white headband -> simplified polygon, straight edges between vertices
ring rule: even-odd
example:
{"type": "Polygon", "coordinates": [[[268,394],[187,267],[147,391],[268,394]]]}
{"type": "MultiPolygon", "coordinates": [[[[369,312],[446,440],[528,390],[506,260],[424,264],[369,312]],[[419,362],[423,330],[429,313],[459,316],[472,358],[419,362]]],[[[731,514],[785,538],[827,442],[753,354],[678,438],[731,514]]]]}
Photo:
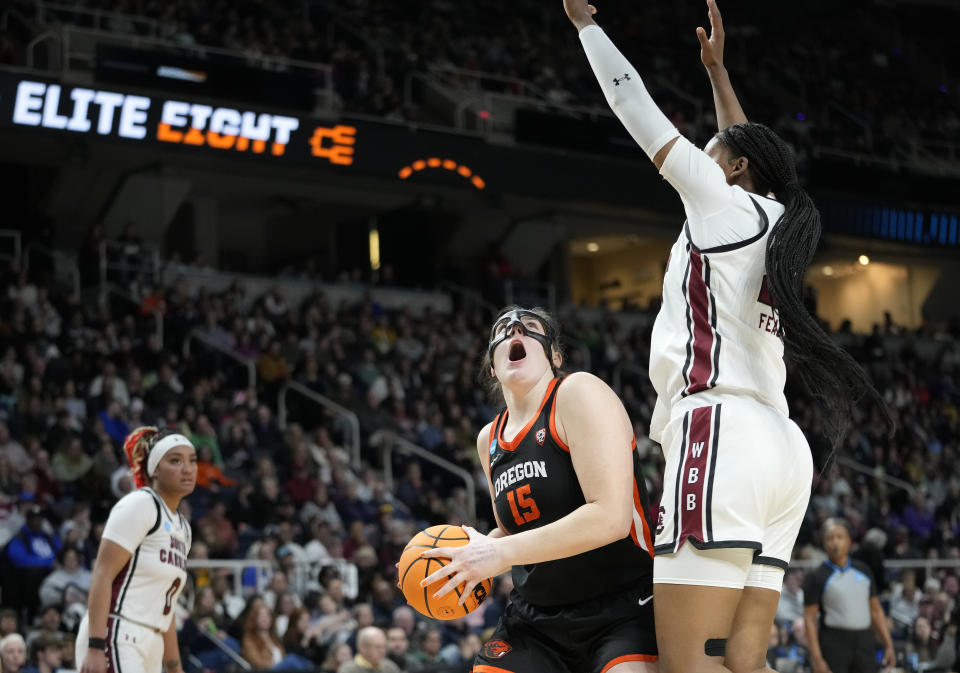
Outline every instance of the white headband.
{"type": "Polygon", "coordinates": [[[188,438],[181,434],[172,434],[164,437],[158,441],[150,450],[147,462],[147,471],[148,477],[152,477],[159,463],[168,452],[175,447],[180,446],[188,446],[195,449],[194,445],[188,438]]]}

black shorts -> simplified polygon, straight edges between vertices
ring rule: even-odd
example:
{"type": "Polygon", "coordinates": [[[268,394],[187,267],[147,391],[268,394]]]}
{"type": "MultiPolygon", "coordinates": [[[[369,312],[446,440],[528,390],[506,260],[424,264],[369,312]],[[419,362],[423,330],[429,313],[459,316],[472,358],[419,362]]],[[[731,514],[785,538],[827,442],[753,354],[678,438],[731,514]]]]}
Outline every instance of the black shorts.
{"type": "Polygon", "coordinates": [[[550,607],[538,607],[528,604],[513,591],[512,600],[494,633],[481,649],[474,662],[473,673],[603,673],[616,664],[628,661],[657,661],[657,652],[651,584],[645,582],[646,588],[630,588],[573,605],[550,607]]]}
{"type": "Polygon", "coordinates": [[[832,673],[874,673],[877,669],[876,651],[877,647],[874,633],[871,629],[861,630],[848,630],[820,627],[818,634],[822,655],[829,666],[832,673]]]}

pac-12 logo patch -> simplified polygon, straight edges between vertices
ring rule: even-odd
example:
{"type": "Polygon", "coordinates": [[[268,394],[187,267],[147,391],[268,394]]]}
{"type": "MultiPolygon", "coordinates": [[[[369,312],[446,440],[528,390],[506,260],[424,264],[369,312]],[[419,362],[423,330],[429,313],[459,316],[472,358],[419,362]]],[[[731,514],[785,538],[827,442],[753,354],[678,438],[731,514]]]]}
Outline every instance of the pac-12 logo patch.
{"type": "Polygon", "coordinates": [[[482,654],[486,659],[498,659],[503,657],[509,653],[513,649],[511,645],[502,639],[489,640],[483,647],[482,654]]]}
{"type": "Polygon", "coordinates": [[[536,433],[535,437],[538,444],[542,446],[545,440],[546,432],[545,428],[540,428],[536,433]]]}
{"type": "Polygon", "coordinates": [[[665,507],[660,505],[658,512],[658,516],[656,530],[656,534],[660,535],[664,529],[664,525],[665,507]]]}

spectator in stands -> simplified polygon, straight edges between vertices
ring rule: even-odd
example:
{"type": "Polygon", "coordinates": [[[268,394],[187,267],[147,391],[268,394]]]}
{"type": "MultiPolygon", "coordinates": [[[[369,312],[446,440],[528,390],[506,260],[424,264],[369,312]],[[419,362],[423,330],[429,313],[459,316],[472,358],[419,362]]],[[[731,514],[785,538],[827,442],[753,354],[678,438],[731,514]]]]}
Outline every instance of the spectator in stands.
{"type": "Polygon", "coordinates": [[[243,658],[255,668],[260,669],[269,669],[280,663],[284,659],[285,653],[279,638],[276,633],[274,614],[264,602],[258,602],[247,614],[243,624],[243,633],[241,641],[241,650],[243,658]]]}
{"type": "Polygon", "coordinates": [[[23,673],[56,673],[62,664],[62,653],[61,642],[63,638],[43,635],[34,639],[30,647],[30,665],[22,669],[23,673]]]}
{"type": "Polygon", "coordinates": [[[214,558],[233,558],[238,549],[238,538],[233,522],[226,516],[227,504],[223,499],[218,498],[214,500],[206,516],[197,522],[197,528],[209,526],[213,528],[215,544],[210,548],[210,552],[214,558]]]}
{"type": "Polygon", "coordinates": [[[346,662],[339,667],[338,673],[401,673],[401,669],[387,655],[387,639],[382,630],[374,626],[368,626],[360,629],[357,636],[357,654],[352,661],[346,662]]]}
{"type": "Polygon", "coordinates": [[[321,673],[339,673],[340,667],[352,661],[353,655],[351,647],[345,643],[337,643],[329,648],[328,653],[320,667],[321,673]]]}
{"type": "Polygon", "coordinates": [[[216,638],[232,649],[239,650],[239,644],[226,633],[227,616],[217,613],[217,599],[213,588],[207,586],[198,590],[194,602],[194,610],[185,621],[179,635],[179,644],[187,654],[197,657],[205,667],[214,670],[220,670],[230,663],[230,658],[212,642],[210,638],[216,638]]]}
{"type": "Polygon", "coordinates": [[[919,615],[919,603],[924,593],[916,585],[916,572],[911,569],[904,569],[900,575],[900,582],[894,586],[890,598],[889,614],[895,634],[902,638],[914,623],[919,615]]]}
{"type": "Polygon", "coordinates": [[[404,629],[398,626],[391,626],[386,630],[387,644],[387,657],[392,661],[405,673],[416,673],[422,669],[422,662],[415,657],[410,651],[410,642],[404,629]]]}
{"type": "Polygon", "coordinates": [[[209,444],[198,447],[197,476],[197,486],[213,494],[219,493],[222,487],[232,487],[237,485],[237,481],[227,477],[216,463],[212,450],[209,444]]]}
{"type": "Polygon", "coordinates": [[[11,437],[8,426],[6,422],[0,421],[0,459],[5,459],[12,469],[14,474],[20,475],[25,473],[32,469],[33,465],[33,461],[20,443],[11,437]]]}
{"type": "Polygon", "coordinates": [[[323,649],[319,641],[319,629],[311,625],[310,611],[303,607],[298,607],[290,614],[288,626],[282,640],[283,647],[289,653],[298,655],[309,661],[321,661],[323,649]]]}
{"type": "Polygon", "coordinates": [[[51,462],[51,470],[54,476],[65,486],[74,486],[89,473],[94,464],[93,459],[84,451],[82,442],[79,437],[72,437],[65,444],[57,450],[51,462]]]}
{"type": "Polygon", "coordinates": [[[851,537],[847,522],[841,519],[831,518],[822,525],[823,546],[829,557],[820,567],[808,574],[804,588],[805,628],[815,673],[848,673],[852,671],[871,671],[875,665],[875,648],[874,631],[882,640],[884,645],[883,666],[888,667],[896,663],[896,656],[884,614],[876,595],[876,588],[870,569],[864,564],[849,557],[851,537]]]}
{"type": "Polygon", "coordinates": [[[21,673],[26,660],[26,645],[23,637],[18,633],[11,633],[0,639],[0,670],[3,673],[21,673]]]}
{"type": "Polygon", "coordinates": [[[74,547],[63,547],[58,556],[58,567],[45,577],[39,588],[39,598],[42,605],[65,604],[65,593],[69,585],[81,592],[81,601],[85,602],[90,587],[91,577],[91,572],[82,566],[79,552],[74,547]]]}
{"type": "Polygon", "coordinates": [[[5,551],[12,567],[10,573],[13,582],[5,587],[5,593],[14,588],[14,597],[5,595],[4,600],[20,606],[26,613],[28,619],[32,618],[39,605],[39,588],[44,577],[49,573],[55,562],[61,547],[60,539],[52,532],[50,524],[46,521],[44,509],[39,505],[32,505],[26,515],[26,522],[16,536],[9,542],[5,551]]]}
{"type": "Polygon", "coordinates": [[[788,624],[804,616],[804,610],[803,585],[804,575],[802,570],[790,570],[785,576],[779,600],[775,621],[779,624],[788,624]]]}
{"type": "Polygon", "coordinates": [[[36,622],[37,628],[33,632],[28,640],[28,645],[32,644],[33,640],[38,637],[43,636],[54,639],[60,639],[64,634],[65,629],[61,619],[61,611],[58,604],[54,604],[45,606],[40,609],[36,622]]]}
{"type": "Polygon", "coordinates": [[[424,668],[439,667],[447,663],[441,658],[440,654],[443,644],[443,635],[440,629],[434,626],[430,626],[421,632],[418,649],[415,654],[416,657],[421,663],[424,668]]]}
{"type": "Polygon", "coordinates": [[[950,624],[942,635],[938,644],[934,638],[930,621],[925,617],[917,617],[913,627],[913,632],[908,644],[908,654],[916,657],[917,670],[944,671],[952,670],[957,654],[956,645],[957,624],[950,624]]]}

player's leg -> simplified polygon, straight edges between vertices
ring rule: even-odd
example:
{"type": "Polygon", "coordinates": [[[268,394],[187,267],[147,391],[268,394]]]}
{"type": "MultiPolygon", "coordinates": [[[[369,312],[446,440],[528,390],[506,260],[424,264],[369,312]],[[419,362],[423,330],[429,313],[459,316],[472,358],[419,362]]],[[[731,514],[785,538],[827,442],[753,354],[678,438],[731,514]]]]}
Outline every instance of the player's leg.
{"type": "Polygon", "coordinates": [[[763,533],[763,548],[749,572],[727,644],[725,666],[735,673],[747,673],[767,670],[766,655],[770,628],[774,621],[785,571],[792,554],[792,550],[807,508],[812,478],[812,460],[805,438],[794,424],[769,412],[765,423],[758,417],[757,425],[765,428],[765,435],[775,439],[769,443],[775,448],[767,452],[764,473],[790,476],[763,499],[769,504],[769,517],[763,533]]]}
{"type": "Polygon", "coordinates": [[[675,554],[659,554],[654,563],[654,604],[660,668],[661,673],[725,673],[724,654],[752,562],[753,550],[748,548],[729,548],[698,550],[688,541],[675,554]]]}
{"type": "Polygon", "coordinates": [[[734,673],[749,673],[767,670],[766,659],[770,629],[775,617],[779,599],[779,591],[751,586],[746,586],[743,591],[727,642],[724,666],[734,673]]]}

